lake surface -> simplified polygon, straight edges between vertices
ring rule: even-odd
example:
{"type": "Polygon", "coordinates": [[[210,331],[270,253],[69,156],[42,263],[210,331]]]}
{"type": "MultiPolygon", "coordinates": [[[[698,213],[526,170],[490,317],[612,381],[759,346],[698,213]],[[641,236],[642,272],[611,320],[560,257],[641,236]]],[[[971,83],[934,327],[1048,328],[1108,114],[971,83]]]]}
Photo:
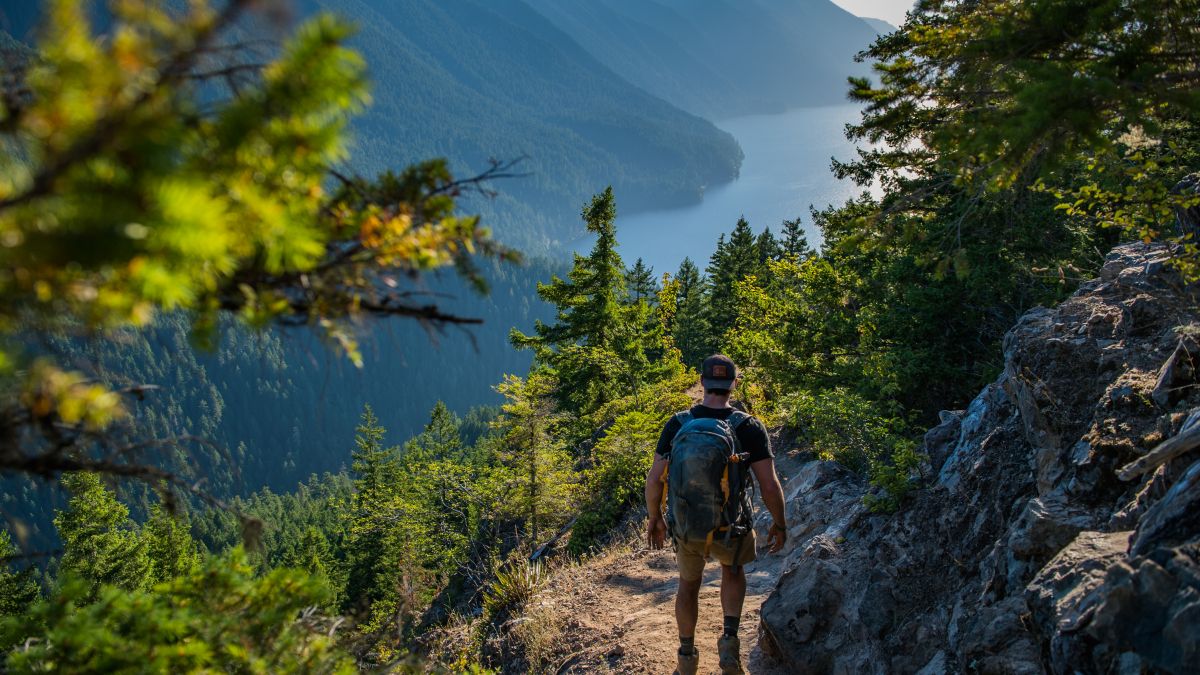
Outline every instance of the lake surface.
{"type": "MultiPolygon", "coordinates": [[[[720,122],[716,125],[734,135],[746,155],[738,180],[709,189],[701,204],[680,208],[639,213],[623,217],[618,215],[617,225],[621,256],[630,266],[640,255],[658,274],[675,271],[685,256],[691,257],[702,270],[707,264],[720,233],[731,231],[739,218],[744,215],[756,233],[769,226],[778,235],[783,220],[801,217],[811,246],[821,243],[808,211],[811,205],[821,209],[830,204],[840,204],[862,191],[850,181],[838,181],[830,171],[830,157],[846,160],[854,157],[854,145],[843,136],[844,124],[859,119],[859,106],[845,105],[798,109],[781,114],[748,116],[720,122]]],[[[591,247],[591,239],[577,243],[577,248],[585,254],[591,247]]]]}

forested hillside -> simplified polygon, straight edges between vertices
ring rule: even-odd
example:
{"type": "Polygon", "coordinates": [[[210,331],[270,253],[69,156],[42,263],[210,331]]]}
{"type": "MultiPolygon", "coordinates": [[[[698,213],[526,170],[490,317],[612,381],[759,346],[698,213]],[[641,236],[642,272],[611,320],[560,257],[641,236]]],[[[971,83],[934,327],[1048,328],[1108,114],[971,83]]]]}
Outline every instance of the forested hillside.
{"type": "MultiPolygon", "coordinates": [[[[522,0],[301,0],[293,8],[299,19],[327,10],[352,19],[357,30],[350,42],[365,58],[372,87],[372,105],[353,122],[354,170],[367,174],[432,157],[445,157],[458,175],[472,175],[486,169],[489,161],[525,158],[515,170],[529,176],[506,181],[494,199],[465,199],[463,205],[484,215],[500,239],[532,252],[562,251],[562,243],[582,236],[575,207],[600,185],[611,184],[624,195],[623,208],[630,211],[698,202],[706,187],[735,179],[743,156],[735,140],[713,124],[663,101],[656,89],[640,89],[621,78],[522,0]]],[[[251,22],[245,28],[245,40],[277,39],[280,33],[267,22],[251,22]]],[[[10,13],[16,34],[30,34],[33,11],[10,13]]]]}
{"type": "Polygon", "coordinates": [[[716,120],[747,114],[777,112],[793,107],[845,101],[844,83],[851,74],[865,74],[866,68],[852,59],[876,37],[876,29],[827,0],[526,0],[613,70],[637,85],[691,112],[716,120]]]}
{"type": "MultiPolygon", "coordinates": [[[[372,405],[381,423],[403,438],[418,433],[439,401],[463,415],[480,406],[497,406],[502,399],[492,388],[505,374],[526,372],[530,358],[507,347],[508,331],[552,317],[552,308],[527,294],[534,282],[556,272],[559,266],[536,260],[527,267],[486,265],[491,292],[481,296],[456,278],[430,279],[436,297],[448,311],[483,321],[480,325],[447,329],[396,321],[374,323],[361,339],[362,369],[330,354],[312,332],[304,329],[249,330],[230,321],[214,350],[197,348],[189,338],[191,318],[180,313],[163,317],[150,329],[122,331],[105,340],[72,338],[66,333],[47,335],[29,343],[31,350],[88,368],[90,375],[113,387],[145,387],[147,391],[132,409],[138,427],[157,438],[194,437],[185,447],[168,446],[143,451],[139,458],[192,480],[202,480],[206,490],[223,499],[263,489],[288,492],[311,475],[348,469],[354,426],[364,404],[372,405]]],[[[36,481],[4,480],[0,508],[21,520],[40,549],[58,545],[50,526],[54,508],[62,507],[61,493],[36,481]]]]}
{"type": "Polygon", "coordinates": [[[622,79],[521,0],[312,0],[305,5],[353,17],[360,31],[350,42],[364,53],[373,83],[373,104],[356,123],[355,167],[367,172],[432,156],[444,156],[463,175],[486,168],[487,159],[528,158],[516,169],[530,176],[505,182],[496,200],[466,200],[464,204],[485,214],[500,239],[538,250],[580,237],[576,207],[600,185],[611,184],[623,195],[623,209],[634,210],[697,202],[706,187],[734,179],[742,156],[735,140],[705,120],[686,113],[656,97],[656,89],[638,89],[622,79]]]}

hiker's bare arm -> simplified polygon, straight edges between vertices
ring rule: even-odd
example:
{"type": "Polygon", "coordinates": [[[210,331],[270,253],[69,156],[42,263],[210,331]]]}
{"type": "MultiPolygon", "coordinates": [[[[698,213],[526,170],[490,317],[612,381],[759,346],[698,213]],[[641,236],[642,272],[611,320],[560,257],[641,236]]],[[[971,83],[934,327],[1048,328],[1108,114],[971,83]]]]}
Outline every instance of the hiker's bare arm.
{"type": "Polygon", "coordinates": [[[655,549],[660,548],[664,545],[666,534],[666,527],[661,510],[661,506],[664,487],[662,481],[663,474],[667,466],[667,460],[656,454],[654,462],[646,478],[645,495],[649,517],[647,529],[647,535],[650,548],[655,549]]]}
{"type": "Polygon", "coordinates": [[[774,520],[768,538],[769,552],[774,553],[782,549],[787,537],[784,493],[776,473],[773,459],[764,459],[750,464],[758,483],[763,501],[774,520]]]}

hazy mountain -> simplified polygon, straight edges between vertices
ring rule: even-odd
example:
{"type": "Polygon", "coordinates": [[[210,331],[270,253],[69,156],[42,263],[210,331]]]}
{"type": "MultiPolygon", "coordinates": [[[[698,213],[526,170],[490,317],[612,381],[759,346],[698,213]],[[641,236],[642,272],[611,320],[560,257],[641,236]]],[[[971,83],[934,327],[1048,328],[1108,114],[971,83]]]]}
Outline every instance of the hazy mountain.
{"type": "MultiPolygon", "coordinates": [[[[354,167],[365,174],[440,155],[449,158],[457,175],[464,176],[486,168],[490,159],[528,158],[519,169],[532,175],[499,183],[500,197],[464,204],[468,209],[482,212],[501,239],[537,252],[584,234],[578,211],[587,198],[611,184],[624,211],[696,203],[707,186],[733,180],[743,157],[736,141],[711,123],[678,108],[619,77],[538,12],[520,0],[298,0],[295,12],[302,17],[325,9],[355,21],[360,30],[351,43],[363,53],[373,82],[373,105],[355,123],[354,167]]],[[[35,14],[25,5],[10,17],[16,35],[29,32],[35,14]]]]}
{"type": "Polygon", "coordinates": [[[621,79],[540,14],[518,0],[307,0],[306,8],[321,7],[355,19],[361,30],[352,43],[364,53],[374,85],[374,104],[355,126],[361,141],[354,150],[360,167],[371,170],[436,156],[447,156],[461,174],[485,167],[487,159],[529,156],[522,169],[534,175],[499,184],[503,196],[494,204],[472,204],[501,225],[499,236],[528,246],[582,235],[578,211],[587,198],[612,183],[625,211],[696,202],[706,186],[734,179],[743,156],[735,140],[707,121],[683,111],[621,79]]]}
{"type": "Polygon", "coordinates": [[[866,71],[862,65],[853,63],[853,55],[868,46],[878,35],[873,27],[826,0],[526,0],[608,66],[633,83],[689,111],[716,119],[752,113],[774,112],[792,107],[845,101],[846,76],[866,71]]]}
{"type": "Polygon", "coordinates": [[[881,19],[866,17],[858,17],[865,22],[880,34],[886,34],[897,31],[897,27],[886,21],[881,19]]]}

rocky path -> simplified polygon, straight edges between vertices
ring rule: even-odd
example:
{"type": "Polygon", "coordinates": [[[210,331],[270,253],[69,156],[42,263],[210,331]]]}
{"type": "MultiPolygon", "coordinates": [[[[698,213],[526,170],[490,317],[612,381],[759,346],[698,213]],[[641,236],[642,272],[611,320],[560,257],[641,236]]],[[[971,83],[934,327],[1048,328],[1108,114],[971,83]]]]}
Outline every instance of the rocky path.
{"type": "MultiPolygon", "coordinates": [[[[571,581],[572,592],[556,594],[568,617],[567,633],[578,650],[566,659],[558,669],[558,673],[672,673],[678,642],[673,610],[677,581],[674,555],[670,550],[650,551],[643,545],[599,563],[580,567],[576,578],[571,581]]],[[[747,672],[756,675],[780,673],[758,649],[759,608],[773,586],[780,559],[765,556],[747,567],[748,587],[740,634],[743,647],[743,659],[747,672]]],[[[716,643],[722,629],[722,615],[719,594],[720,567],[712,561],[706,568],[700,599],[700,617],[696,641],[701,653],[701,673],[717,673],[716,643]]]]}
{"type": "MultiPolygon", "coordinates": [[[[642,538],[635,538],[631,546],[615,549],[604,556],[560,573],[547,601],[556,604],[556,614],[565,618],[564,638],[570,642],[570,652],[554,673],[640,673],[669,674],[674,672],[678,635],[673,614],[678,575],[673,550],[650,551],[642,538]]],[[[748,591],[743,610],[740,634],[744,667],[749,675],[772,675],[784,672],[759,650],[759,609],[774,586],[784,557],[767,553],[764,547],[765,538],[760,531],[758,560],[747,566],[748,591]]],[[[700,673],[717,673],[716,642],[722,630],[723,613],[719,598],[720,567],[714,560],[707,564],[701,591],[696,643],[701,652],[700,673]]],[[[796,472],[802,460],[779,453],[776,466],[786,491],[787,478],[796,472]]],[[[760,503],[757,507],[763,531],[769,521],[760,503]]]]}

